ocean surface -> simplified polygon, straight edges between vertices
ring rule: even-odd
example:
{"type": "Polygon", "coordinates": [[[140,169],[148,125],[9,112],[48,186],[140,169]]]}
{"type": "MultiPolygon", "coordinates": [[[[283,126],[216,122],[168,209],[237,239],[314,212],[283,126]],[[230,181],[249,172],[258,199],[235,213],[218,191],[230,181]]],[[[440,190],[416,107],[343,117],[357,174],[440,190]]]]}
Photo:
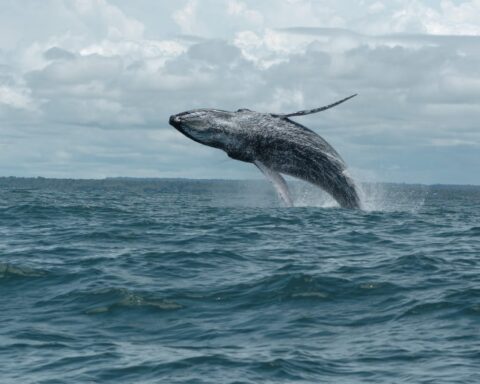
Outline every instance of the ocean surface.
{"type": "Polygon", "coordinates": [[[0,383],[343,383],[480,383],[480,186],[363,185],[364,212],[340,209],[316,189],[299,183],[294,184],[295,208],[282,207],[268,182],[250,181],[134,179],[70,180],[0,178],[0,383]]]}

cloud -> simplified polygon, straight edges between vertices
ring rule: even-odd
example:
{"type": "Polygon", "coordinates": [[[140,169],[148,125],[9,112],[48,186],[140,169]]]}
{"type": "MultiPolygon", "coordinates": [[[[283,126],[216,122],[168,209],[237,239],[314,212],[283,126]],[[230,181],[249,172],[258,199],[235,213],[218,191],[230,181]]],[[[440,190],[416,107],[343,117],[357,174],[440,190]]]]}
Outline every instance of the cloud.
{"type": "Polygon", "coordinates": [[[26,109],[24,110],[32,109],[32,100],[27,90],[21,89],[17,89],[7,86],[0,86],[0,103],[7,106],[18,109],[26,109]]]}
{"type": "Polygon", "coordinates": [[[144,25],[139,21],[127,16],[117,7],[110,4],[105,0],[75,0],[71,2],[65,2],[66,7],[71,9],[76,16],[82,21],[89,31],[115,39],[121,38],[126,39],[142,39],[144,31],[144,25]]]}
{"type": "Polygon", "coordinates": [[[74,54],[64,49],[62,49],[58,47],[52,47],[44,52],[44,58],[47,60],[71,60],[75,58],[74,54]]]}
{"type": "Polygon", "coordinates": [[[197,107],[213,107],[232,110],[242,107],[268,112],[289,112],[323,105],[358,92],[358,97],[330,111],[297,120],[314,129],[334,145],[359,175],[375,175],[379,180],[480,182],[474,170],[479,166],[480,135],[478,131],[480,92],[480,37],[461,33],[478,34],[473,14],[480,5],[475,1],[457,4],[445,0],[436,8],[419,1],[382,3],[367,0],[350,2],[292,0],[283,2],[223,1],[181,1],[175,7],[166,3],[157,23],[150,22],[148,7],[132,16],[124,11],[130,7],[123,0],[45,1],[46,9],[37,14],[35,3],[27,1],[22,16],[17,6],[9,3],[0,21],[2,35],[11,35],[16,44],[0,39],[0,116],[2,137],[22,136],[19,140],[8,139],[8,151],[3,143],[1,173],[15,172],[26,175],[87,176],[130,175],[157,176],[257,177],[253,167],[233,161],[224,162],[224,154],[189,141],[167,125],[169,114],[197,107]],[[32,30],[21,31],[6,20],[10,17],[32,22],[32,30]],[[464,153],[457,170],[446,159],[460,151],[464,153]],[[45,30],[40,27],[50,13],[58,17],[45,30]],[[176,27],[176,34],[162,32],[162,24],[176,27]],[[442,164],[446,173],[434,164],[442,164]]]}
{"type": "Polygon", "coordinates": [[[173,12],[172,17],[179,27],[183,34],[198,35],[210,38],[221,36],[231,35],[236,31],[240,29],[251,29],[256,30],[264,27],[264,20],[263,13],[259,10],[243,1],[233,0],[215,1],[209,0],[205,1],[189,0],[182,7],[173,12]]]}

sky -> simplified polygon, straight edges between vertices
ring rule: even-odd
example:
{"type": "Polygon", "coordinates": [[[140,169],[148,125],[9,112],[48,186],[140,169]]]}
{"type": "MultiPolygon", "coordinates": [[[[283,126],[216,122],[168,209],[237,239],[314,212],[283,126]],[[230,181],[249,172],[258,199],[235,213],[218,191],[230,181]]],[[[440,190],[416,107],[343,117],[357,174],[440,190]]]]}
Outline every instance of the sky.
{"type": "Polygon", "coordinates": [[[248,109],[264,112],[285,113],[322,106],[355,93],[357,97],[328,111],[294,119],[324,137],[343,157],[357,180],[416,183],[480,184],[480,1],[356,0],[135,0],[0,0],[0,176],[36,176],[65,178],[144,177],[172,177],[244,179],[261,178],[255,166],[229,159],[224,152],[193,142],[168,125],[169,115],[193,108],[248,109]]]}

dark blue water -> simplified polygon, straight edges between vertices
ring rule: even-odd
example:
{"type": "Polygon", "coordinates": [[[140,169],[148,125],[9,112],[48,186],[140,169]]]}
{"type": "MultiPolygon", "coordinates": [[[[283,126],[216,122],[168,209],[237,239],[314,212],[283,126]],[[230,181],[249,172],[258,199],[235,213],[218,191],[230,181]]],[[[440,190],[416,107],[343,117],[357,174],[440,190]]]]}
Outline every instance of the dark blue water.
{"type": "Polygon", "coordinates": [[[436,383],[480,383],[480,187],[430,187],[399,185],[365,185],[366,212],[337,209],[314,190],[298,185],[295,190],[297,208],[281,208],[271,187],[265,182],[151,180],[120,180],[86,181],[0,178],[0,383],[436,383]]]}

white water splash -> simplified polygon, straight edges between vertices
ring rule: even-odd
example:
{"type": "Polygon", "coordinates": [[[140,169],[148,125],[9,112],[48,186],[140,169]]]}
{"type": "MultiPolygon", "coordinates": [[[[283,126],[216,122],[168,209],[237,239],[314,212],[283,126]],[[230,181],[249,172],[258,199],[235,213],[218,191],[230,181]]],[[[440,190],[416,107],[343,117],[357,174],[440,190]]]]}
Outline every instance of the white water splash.
{"type": "MultiPolygon", "coordinates": [[[[421,185],[395,184],[374,183],[363,183],[357,185],[363,211],[370,212],[374,211],[395,212],[408,212],[415,213],[419,211],[423,206],[428,193],[428,187],[421,185]]],[[[305,182],[295,180],[294,182],[288,182],[291,189],[295,207],[310,207],[330,208],[339,206],[337,202],[329,195],[318,187],[305,182]]]]}
{"type": "Polygon", "coordinates": [[[416,213],[421,209],[425,202],[426,197],[428,193],[428,187],[421,185],[393,184],[377,183],[363,183],[358,185],[358,190],[362,204],[362,209],[368,212],[372,211],[399,212],[405,212],[416,213]]]}
{"type": "Polygon", "coordinates": [[[315,186],[305,182],[296,180],[296,181],[288,183],[292,192],[295,207],[306,207],[310,206],[315,207],[326,208],[339,207],[339,204],[328,194],[319,188],[315,186]]]}

